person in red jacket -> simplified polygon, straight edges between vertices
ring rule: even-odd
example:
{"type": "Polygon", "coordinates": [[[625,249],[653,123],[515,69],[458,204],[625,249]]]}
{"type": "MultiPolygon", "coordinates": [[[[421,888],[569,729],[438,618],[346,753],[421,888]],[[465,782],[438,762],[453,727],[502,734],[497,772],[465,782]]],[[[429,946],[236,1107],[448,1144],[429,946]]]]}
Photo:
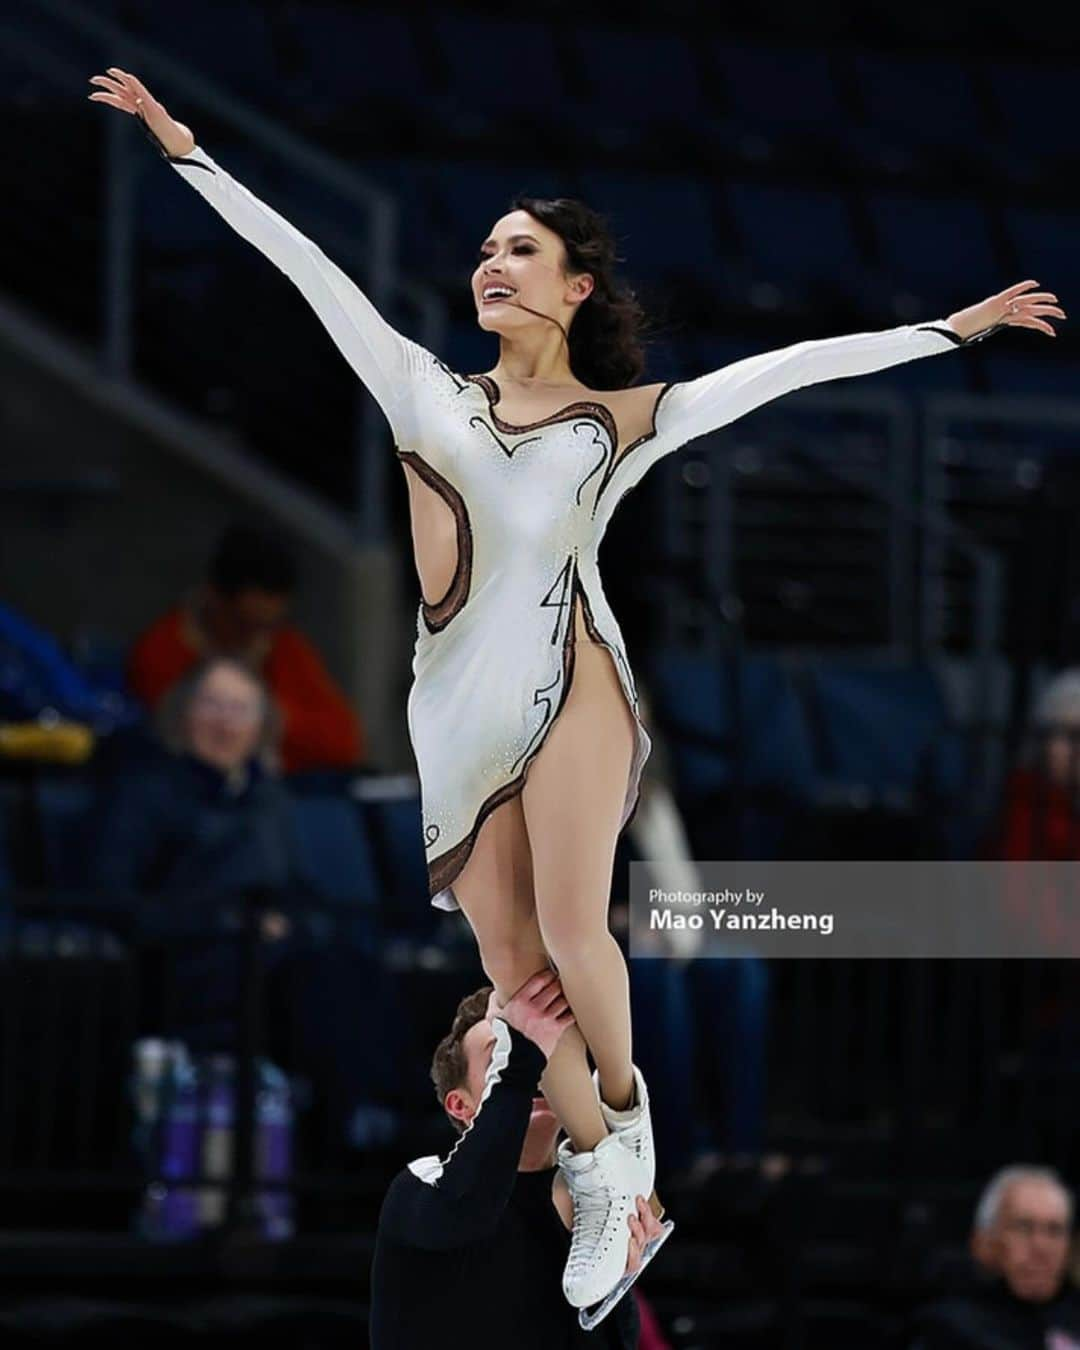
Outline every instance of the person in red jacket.
{"type": "Polygon", "coordinates": [[[132,691],[152,709],[171,686],[199,660],[214,654],[238,658],[258,672],[269,686],[283,720],[281,767],[284,772],[356,766],[367,755],[363,725],[326,669],[316,649],[300,631],[286,621],[296,578],[294,562],[276,535],[256,526],[234,525],[224,533],[213,556],[206,582],[161,616],[136,641],[129,657],[128,678],[132,691]]]}
{"type": "MultiPolygon", "coordinates": [[[[1060,672],[1041,690],[1016,764],[1006,780],[996,832],[992,835],[988,856],[1015,863],[1070,863],[1080,860],[1080,669],[1073,668],[1060,672]]],[[[1077,914],[1074,870],[1032,867],[1005,873],[1002,897],[1008,917],[1024,941],[1034,939],[1047,953],[1063,957],[1080,955],[1080,919],[1077,914]]],[[[1068,1001],[1073,1019],[1080,1015],[1080,1005],[1074,996],[1068,1001]]]]}
{"type": "Polygon", "coordinates": [[[1066,669],[1047,684],[1038,699],[1020,756],[1006,783],[994,855],[1013,861],[1039,859],[1063,861],[1080,859],[1080,669],[1066,669]]]}

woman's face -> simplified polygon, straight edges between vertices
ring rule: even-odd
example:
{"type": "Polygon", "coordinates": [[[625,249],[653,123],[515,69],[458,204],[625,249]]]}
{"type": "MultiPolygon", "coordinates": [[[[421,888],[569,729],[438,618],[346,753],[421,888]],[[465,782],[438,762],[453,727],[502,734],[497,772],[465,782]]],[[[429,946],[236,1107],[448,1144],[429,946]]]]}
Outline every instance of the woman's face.
{"type": "Polygon", "coordinates": [[[567,330],[577,306],[592,291],[593,279],[587,274],[568,278],[563,271],[566,260],[565,246],[560,236],[521,208],[497,220],[489,237],[480,248],[478,264],[471,279],[480,328],[509,336],[540,320],[529,309],[558,320],[567,330]],[[506,297],[485,298],[485,292],[494,287],[507,288],[513,293],[506,297]]]}
{"type": "Polygon", "coordinates": [[[263,716],[262,694],[259,685],[241,670],[233,666],[219,665],[210,670],[194,692],[188,713],[187,736],[188,748],[195,757],[226,773],[240,766],[253,756],[259,742],[263,716]]]}

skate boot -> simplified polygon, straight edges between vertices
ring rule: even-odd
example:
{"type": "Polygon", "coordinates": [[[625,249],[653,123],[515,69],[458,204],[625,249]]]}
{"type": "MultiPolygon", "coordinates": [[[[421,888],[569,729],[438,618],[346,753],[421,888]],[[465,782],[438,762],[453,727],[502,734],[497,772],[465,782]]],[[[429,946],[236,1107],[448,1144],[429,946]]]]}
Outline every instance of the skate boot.
{"type": "Polygon", "coordinates": [[[624,1145],[629,1148],[648,1170],[648,1188],[643,1192],[648,1198],[653,1190],[655,1178],[655,1155],[648,1094],[642,1073],[635,1064],[633,1068],[635,1092],[633,1105],[621,1111],[614,1110],[605,1103],[600,1095],[599,1073],[594,1069],[593,1080],[597,1093],[603,1118],[609,1129],[617,1133],[624,1145]]]}
{"type": "Polygon", "coordinates": [[[562,1283],[564,1295],[571,1306],[582,1309],[603,1301],[618,1285],[627,1266],[630,1236],[628,1216],[636,1211],[636,1196],[649,1196],[652,1185],[646,1164],[624,1145],[619,1134],[611,1132],[590,1152],[575,1153],[568,1138],[559,1145],[556,1157],[573,1199],[573,1234],[562,1283]]]}

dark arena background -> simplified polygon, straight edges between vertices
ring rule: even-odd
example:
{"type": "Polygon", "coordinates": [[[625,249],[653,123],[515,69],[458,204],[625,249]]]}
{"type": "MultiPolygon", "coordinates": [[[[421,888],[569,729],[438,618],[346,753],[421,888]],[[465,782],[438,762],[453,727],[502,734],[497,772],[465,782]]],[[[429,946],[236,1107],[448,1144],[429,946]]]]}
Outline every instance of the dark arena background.
{"type": "MultiPolygon", "coordinates": [[[[374,1227],[388,1182],[405,1161],[453,1143],[427,1071],[460,997],[486,982],[467,922],[429,907],[418,786],[405,720],[418,597],[404,486],[386,422],[298,291],[174,173],[129,118],[87,100],[89,78],[113,66],[134,72],[230,173],[323,247],[396,327],[464,373],[491,369],[498,340],[478,327],[469,284],[478,248],[515,193],[578,197],[605,213],[652,326],[645,380],[678,381],[789,343],[938,319],[1030,277],[1068,308],[1080,300],[1079,50],[1067,10],[975,0],[836,5],[538,3],[372,6],[316,0],[0,0],[0,901],[0,1345],[356,1347],[367,1343],[374,1227]],[[237,799],[188,745],[186,792],[159,770],[164,694],[190,613],[228,570],[226,531],[255,598],[230,614],[254,644],[293,633],[292,752],[237,799]]],[[[1080,530],[1080,392],[1076,330],[1055,322],[1056,338],[1015,327],[964,350],[794,392],[664,458],[619,508],[600,552],[606,591],[624,633],[654,739],[649,808],[619,839],[612,894],[613,928],[623,932],[631,862],[683,879],[695,859],[939,860],[1080,858],[1080,530]]],[[[644,1347],[807,1350],[1080,1344],[1050,1319],[1043,1339],[932,1339],[926,1309],[970,1286],[967,1249],[982,1188],[1007,1164],[1053,1168],[1070,1187],[1080,1170],[1080,990],[1073,961],[1061,960],[630,960],[636,1058],[651,1086],[663,1200],[678,1230],[636,1286],[644,1347]]],[[[448,1328],[476,1322],[482,1309],[446,1307],[448,1328]]]]}

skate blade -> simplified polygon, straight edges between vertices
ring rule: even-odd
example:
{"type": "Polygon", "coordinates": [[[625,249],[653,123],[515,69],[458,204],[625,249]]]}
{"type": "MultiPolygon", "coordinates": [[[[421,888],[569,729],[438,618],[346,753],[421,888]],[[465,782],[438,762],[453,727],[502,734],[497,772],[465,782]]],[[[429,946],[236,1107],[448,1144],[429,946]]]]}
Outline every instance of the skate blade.
{"type": "Polygon", "coordinates": [[[606,1317],[633,1285],[674,1229],[674,1221],[668,1220],[662,1226],[662,1231],[644,1247],[640,1266],[632,1273],[623,1275],[619,1282],[605,1298],[591,1307],[579,1310],[579,1325],[586,1330],[592,1330],[606,1317]]]}

